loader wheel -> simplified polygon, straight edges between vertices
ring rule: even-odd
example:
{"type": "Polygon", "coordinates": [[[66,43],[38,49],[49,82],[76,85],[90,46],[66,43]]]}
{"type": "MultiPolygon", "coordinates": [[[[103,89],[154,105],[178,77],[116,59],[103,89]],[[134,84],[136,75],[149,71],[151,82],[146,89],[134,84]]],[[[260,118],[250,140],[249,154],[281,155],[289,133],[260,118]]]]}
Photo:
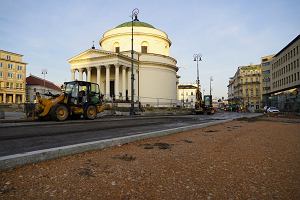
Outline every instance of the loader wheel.
{"type": "Polygon", "coordinates": [[[69,114],[68,110],[66,106],[62,104],[58,104],[60,105],[55,106],[51,112],[51,116],[52,120],[59,121],[63,121],[67,119],[69,115],[69,114]]]}
{"type": "Polygon", "coordinates": [[[96,106],[92,105],[89,105],[86,109],[84,115],[85,119],[89,119],[92,120],[96,118],[97,116],[97,111],[96,106]]]}

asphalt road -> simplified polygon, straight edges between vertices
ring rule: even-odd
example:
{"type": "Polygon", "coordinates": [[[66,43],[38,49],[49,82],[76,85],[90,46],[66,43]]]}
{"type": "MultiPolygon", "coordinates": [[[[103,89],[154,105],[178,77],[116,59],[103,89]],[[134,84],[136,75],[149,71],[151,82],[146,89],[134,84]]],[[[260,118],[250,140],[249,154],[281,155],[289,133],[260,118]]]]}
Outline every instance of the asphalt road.
{"type": "Polygon", "coordinates": [[[140,134],[155,131],[168,129],[196,124],[201,124],[217,120],[232,119],[252,114],[228,113],[218,113],[214,115],[195,115],[173,116],[140,117],[103,118],[91,121],[80,120],[61,122],[34,122],[10,123],[0,124],[0,157],[10,155],[27,152],[75,144],[113,138],[124,136],[140,134]]]}

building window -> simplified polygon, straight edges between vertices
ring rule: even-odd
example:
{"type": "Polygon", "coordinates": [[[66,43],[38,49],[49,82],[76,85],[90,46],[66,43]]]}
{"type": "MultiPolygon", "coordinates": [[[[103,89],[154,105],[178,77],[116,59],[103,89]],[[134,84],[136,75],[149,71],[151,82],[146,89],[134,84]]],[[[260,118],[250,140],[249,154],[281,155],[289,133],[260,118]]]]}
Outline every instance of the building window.
{"type": "Polygon", "coordinates": [[[147,53],[147,46],[141,46],[141,53],[147,53]]]}
{"type": "Polygon", "coordinates": [[[22,70],[22,66],[17,66],[17,70],[22,70]]]}
{"type": "Polygon", "coordinates": [[[0,78],[4,77],[3,76],[3,73],[1,71],[0,73],[0,78]]]}
{"type": "Polygon", "coordinates": [[[143,41],[141,45],[141,53],[147,53],[148,51],[148,45],[149,47],[148,42],[144,41],[143,41]]]}
{"type": "Polygon", "coordinates": [[[22,74],[17,74],[17,79],[22,79],[22,74]]]}
{"type": "Polygon", "coordinates": [[[118,53],[120,52],[120,46],[118,42],[116,42],[113,44],[115,52],[118,53]]]}
{"type": "Polygon", "coordinates": [[[193,92],[191,92],[191,95],[193,95],[193,92]]]}
{"type": "Polygon", "coordinates": [[[16,83],[16,89],[19,89],[19,83],[16,83]]]}
{"type": "Polygon", "coordinates": [[[2,67],[2,63],[0,63],[0,67],[2,67]]]}
{"type": "Polygon", "coordinates": [[[21,89],[23,88],[23,84],[21,82],[19,85],[20,90],[21,89]]]}
{"type": "Polygon", "coordinates": [[[10,84],[8,81],[6,84],[6,88],[9,88],[10,84]]]}
{"type": "Polygon", "coordinates": [[[13,64],[8,64],[8,69],[13,69],[13,64]]]}
{"type": "Polygon", "coordinates": [[[13,73],[9,72],[8,73],[8,78],[13,78],[13,73]]]}
{"type": "Polygon", "coordinates": [[[11,56],[8,55],[6,56],[7,60],[11,60],[11,56]]]}

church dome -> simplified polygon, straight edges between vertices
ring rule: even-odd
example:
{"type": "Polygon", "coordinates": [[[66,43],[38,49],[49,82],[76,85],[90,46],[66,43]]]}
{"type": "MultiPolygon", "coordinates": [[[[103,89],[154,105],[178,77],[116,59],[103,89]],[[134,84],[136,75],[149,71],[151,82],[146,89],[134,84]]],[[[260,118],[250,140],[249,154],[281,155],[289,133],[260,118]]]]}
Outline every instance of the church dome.
{"type": "MultiPolygon", "coordinates": [[[[139,21],[134,21],[133,24],[133,26],[137,27],[143,27],[154,28],[155,30],[155,27],[148,23],[139,21]]],[[[126,22],[119,25],[114,28],[129,27],[130,27],[132,26],[132,22],[130,21],[128,22],[126,22]]]]}

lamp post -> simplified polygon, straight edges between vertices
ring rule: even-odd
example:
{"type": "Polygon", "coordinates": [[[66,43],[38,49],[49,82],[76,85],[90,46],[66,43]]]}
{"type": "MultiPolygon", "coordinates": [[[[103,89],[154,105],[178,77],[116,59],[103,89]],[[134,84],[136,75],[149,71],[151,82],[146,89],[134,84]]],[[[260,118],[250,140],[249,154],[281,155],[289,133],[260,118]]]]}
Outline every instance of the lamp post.
{"type": "Polygon", "coordinates": [[[139,21],[137,17],[139,11],[136,7],[132,12],[131,19],[132,17],[131,26],[132,24],[131,39],[131,102],[130,115],[133,116],[134,114],[134,58],[133,41],[133,25],[134,21],[139,21]]]}
{"type": "MultiPolygon", "coordinates": [[[[200,85],[199,75],[199,71],[198,62],[200,61],[202,61],[202,55],[198,53],[199,54],[194,54],[193,58],[195,59],[193,60],[197,62],[197,90],[200,92],[199,90],[200,88],[199,84],[200,85]]],[[[202,95],[200,94],[199,94],[200,96],[202,95]]]]}
{"type": "Polygon", "coordinates": [[[47,69],[42,69],[43,78],[44,86],[44,94],[46,90],[45,85],[45,76],[47,73],[47,69]]]}
{"type": "Polygon", "coordinates": [[[211,86],[211,82],[213,81],[213,77],[211,75],[210,80],[210,97],[211,95],[211,89],[212,91],[211,86]]]}

